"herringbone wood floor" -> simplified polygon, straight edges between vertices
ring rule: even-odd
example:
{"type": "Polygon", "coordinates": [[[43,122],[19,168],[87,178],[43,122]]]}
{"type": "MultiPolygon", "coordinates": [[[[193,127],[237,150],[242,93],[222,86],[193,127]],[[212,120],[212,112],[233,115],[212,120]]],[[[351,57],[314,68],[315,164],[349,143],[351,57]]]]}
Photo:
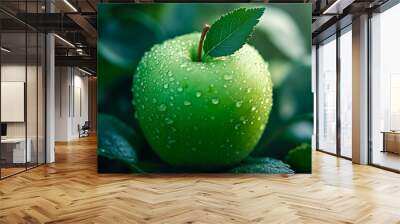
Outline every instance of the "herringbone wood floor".
{"type": "Polygon", "coordinates": [[[0,223],[158,223],[367,223],[400,223],[400,175],[368,166],[353,165],[348,161],[318,152],[313,153],[313,175],[296,175],[288,177],[255,175],[251,176],[197,176],[193,175],[181,176],[147,176],[121,175],[100,175],[96,173],[96,140],[92,137],[80,141],[57,145],[57,163],[40,167],[10,178],[0,181],[0,223]]]}

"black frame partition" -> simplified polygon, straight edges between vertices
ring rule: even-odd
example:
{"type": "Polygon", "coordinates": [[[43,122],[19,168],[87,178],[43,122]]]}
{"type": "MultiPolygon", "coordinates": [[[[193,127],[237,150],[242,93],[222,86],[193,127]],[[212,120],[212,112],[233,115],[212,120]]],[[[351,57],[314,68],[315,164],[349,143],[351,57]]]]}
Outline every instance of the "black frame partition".
{"type": "MultiPolygon", "coordinates": [[[[24,143],[19,142],[14,145],[9,146],[7,140],[0,145],[0,179],[6,178],[36,167],[46,163],[46,124],[46,97],[47,57],[46,50],[47,44],[46,33],[35,28],[17,18],[3,8],[0,2],[0,14],[9,21],[12,21],[15,25],[12,30],[7,30],[0,19],[0,47],[4,47],[7,51],[1,49],[0,56],[0,83],[11,80],[4,79],[4,75],[12,70],[5,70],[13,66],[17,68],[19,73],[18,77],[24,76],[24,103],[23,121],[9,121],[4,122],[0,115],[0,124],[7,123],[7,130],[11,128],[11,135],[9,130],[6,137],[1,141],[15,138],[24,139],[24,143]],[[18,144],[23,144],[17,147],[24,147],[24,157],[23,163],[19,162],[15,162],[14,158],[10,156],[9,152],[14,153],[18,144]],[[30,149],[30,156],[28,159],[28,146],[30,149]],[[3,151],[7,150],[7,156],[3,151]]],[[[25,8],[25,22],[27,13],[39,13],[39,5],[42,5],[45,1],[20,1],[21,9],[25,8]],[[28,9],[28,3],[30,4],[28,9]]],[[[1,107],[2,91],[2,85],[0,85],[0,111],[6,109],[1,107]]],[[[9,73],[6,77],[12,77],[9,73]]],[[[21,83],[21,80],[16,81],[21,83]]]]}
{"type": "Polygon", "coordinates": [[[351,18],[348,17],[343,19],[346,22],[342,22],[340,26],[335,24],[335,32],[329,31],[331,32],[328,36],[326,33],[322,33],[323,38],[318,40],[318,42],[316,45],[316,80],[316,111],[317,115],[316,124],[316,150],[325,153],[343,158],[348,160],[352,160],[351,158],[346,156],[342,155],[341,151],[341,110],[340,106],[341,102],[340,90],[341,78],[341,72],[340,37],[347,32],[351,32],[351,18]],[[320,81],[321,83],[319,68],[319,60],[320,57],[319,52],[320,44],[331,41],[336,41],[336,55],[335,59],[336,69],[336,81],[335,85],[336,97],[336,106],[335,110],[336,112],[335,116],[336,128],[335,132],[336,134],[335,140],[336,146],[336,150],[334,153],[326,150],[322,148],[320,148],[320,144],[319,140],[320,136],[320,131],[319,125],[321,121],[319,117],[320,109],[320,101],[321,103],[320,95],[321,91],[325,91],[320,89],[320,81]]]}
{"type": "Polygon", "coordinates": [[[372,82],[373,82],[373,39],[373,34],[372,36],[373,29],[372,25],[373,15],[374,14],[384,13],[386,11],[399,4],[400,4],[400,0],[388,0],[383,4],[376,8],[368,11],[368,44],[368,52],[367,56],[368,64],[368,88],[368,120],[368,164],[372,166],[393,172],[400,173],[400,169],[390,167],[390,166],[380,164],[374,161],[374,151],[373,128],[373,98],[374,90],[372,82]]]}
{"type": "MultiPolygon", "coordinates": [[[[317,67],[316,72],[316,95],[317,93],[316,102],[316,109],[317,107],[316,114],[317,112],[316,118],[317,116],[316,123],[316,147],[317,151],[320,151],[328,154],[335,155],[337,154],[337,133],[336,136],[336,153],[329,152],[328,150],[324,149],[321,148],[320,139],[321,134],[320,133],[321,131],[319,127],[321,121],[319,116],[320,112],[321,92],[325,90],[320,89],[321,78],[320,73],[320,69],[319,69],[321,65],[319,64],[321,55],[320,56],[319,50],[322,44],[326,44],[332,41],[336,41],[336,52],[337,50],[337,45],[338,45],[337,41],[338,37],[337,38],[336,33],[334,33],[321,40],[320,40],[316,46],[316,63],[317,67]]],[[[336,79],[337,77],[337,63],[336,65],[336,79]]],[[[336,81],[336,91],[337,89],[337,79],[336,81]]],[[[337,100],[337,91],[336,93],[336,102],[337,100]]],[[[337,112],[336,115],[334,116],[337,116],[337,112]]]]}
{"type": "MultiPolygon", "coordinates": [[[[340,114],[337,114],[337,132],[336,140],[337,148],[336,153],[330,153],[320,147],[319,140],[320,131],[319,124],[320,120],[319,115],[320,92],[324,90],[319,90],[319,84],[320,80],[318,59],[319,57],[318,49],[320,44],[332,36],[336,34],[337,53],[337,73],[338,79],[335,85],[340,85],[341,72],[342,68],[340,66],[340,36],[344,34],[349,29],[348,27],[352,25],[352,15],[347,15],[335,24],[320,33],[314,40],[316,47],[316,67],[317,65],[316,74],[316,111],[317,115],[316,122],[316,150],[322,152],[350,160],[352,159],[342,155],[340,144],[341,120],[340,114]]],[[[373,36],[372,25],[373,13],[383,13],[387,10],[399,4],[400,4],[400,0],[388,0],[383,4],[375,8],[367,9],[357,15],[364,14],[368,15],[366,38],[367,38],[367,79],[367,98],[368,103],[367,107],[368,119],[367,123],[368,135],[367,143],[368,147],[368,165],[394,172],[400,173],[400,169],[396,169],[380,164],[374,163],[373,152],[373,129],[372,125],[373,107],[372,101],[374,90],[372,86],[373,82],[372,66],[374,65],[372,60],[374,52],[372,48],[373,36]]],[[[336,95],[337,99],[337,111],[340,111],[340,86],[338,86],[336,95]]]]}

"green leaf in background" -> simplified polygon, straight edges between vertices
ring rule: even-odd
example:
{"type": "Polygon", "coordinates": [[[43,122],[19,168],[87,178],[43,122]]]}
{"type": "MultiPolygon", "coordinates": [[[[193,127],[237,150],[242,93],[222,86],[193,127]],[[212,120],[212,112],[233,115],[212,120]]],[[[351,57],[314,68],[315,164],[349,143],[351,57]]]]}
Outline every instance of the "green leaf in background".
{"type": "Polygon", "coordinates": [[[305,57],[307,52],[304,38],[299,28],[296,23],[291,17],[288,13],[281,9],[277,8],[271,8],[261,21],[257,27],[257,29],[268,36],[272,43],[276,46],[290,59],[296,60],[300,60],[305,57]]]}
{"type": "Polygon", "coordinates": [[[230,170],[229,172],[232,173],[253,173],[274,174],[294,174],[294,172],[290,167],[289,165],[279,160],[267,157],[248,157],[236,167],[230,170]]]}
{"type": "Polygon", "coordinates": [[[312,156],[311,155],[311,145],[306,143],[304,143],[295,148],[289,151],[289,152],[286,158],[286,162],[297,172],[295,173],[311,173],[312,156]]]}
{"type": "Polygon", "coordinates": [[[223,16],[212,25],[206,36],[203,49],[204,49],[204,54],[214,57],[224,56],[232,54],[243,46],[253,31],[255,25],[259,22],[259,18],[263,15],[265,8],[254,8],[248,9],[244,8],[240,8],[229,13],[223,16]]]}
{"type": "MultiPolygon", "coordinates": [[[[110,63],[114,64],[125,70],[133,72],[137,62],[139,61],[143,54],[143,52],[149,50],[153,44],[158,42],[162,32],[159,23],[151,16],[149,14],[139,10],[137,6],[116,4],[109,6],[100,3],[99,8],[98,28],[99,36],[97,44],[98,48],[98,55],[100,55],[110,63]],[[136,32],[139,28],[142,32],[136,32]]],[[[122,75],[132,75],[130,73],[122,75]]],[[[111,76],[113,74],[103,74],[111,76]]]]}
{"type": "Polygon", "coordinates": [[[128,170],[139,172],[141,170],[134,166],[137,163],[138,157],[137,153],[143,149],[145,139],[140,139],[133,129],[129,127],[113,116],[103,114],[99,114],[98,119],[98,148],[97,153],[102,161],[99,165],[104,165],[104,167],[100,166],[97,168],[103,172],[122,172],[128,170]]]}
{"type": "Polygon", "coordinates": [[[102,114],[98,114],[98,133],[99,145],[101,148],[102,143],[106,144],[113,139],[114,135],[118,135],[129,143],[135,150],[135,151],[139,152],[146,147],[146,141],[143,136],[139,135],[136,131],[112,115],[102,114]]]}

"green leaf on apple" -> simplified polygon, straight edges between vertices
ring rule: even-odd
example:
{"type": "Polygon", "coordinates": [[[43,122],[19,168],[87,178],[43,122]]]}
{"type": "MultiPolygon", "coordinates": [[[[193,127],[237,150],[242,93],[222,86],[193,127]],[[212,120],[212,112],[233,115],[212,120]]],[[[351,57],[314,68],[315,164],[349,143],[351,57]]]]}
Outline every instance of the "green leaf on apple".
{"type": "Polygon", "coordinates": [[[224,15],[213,24],[210,28],[206,36],[203,48],[204,50],[204,55],[215,57],[226,56],[232,54],[236,51],[240,49],[247,41],[254,29],[255,25],[259,22],[259,18],[263,15],[265,8],[252,8],[248,9],[244,8],[240,8],[224,15]]]}
{"type": "Polygon", "coordinates": [[[251,173],[258,174],[256,173],[271,174],[294,174],[294,172],[290,167],[289,165],[279,160],[267,157],[248,157],[237,166],[229,171],[231,173],[251,173]]]}

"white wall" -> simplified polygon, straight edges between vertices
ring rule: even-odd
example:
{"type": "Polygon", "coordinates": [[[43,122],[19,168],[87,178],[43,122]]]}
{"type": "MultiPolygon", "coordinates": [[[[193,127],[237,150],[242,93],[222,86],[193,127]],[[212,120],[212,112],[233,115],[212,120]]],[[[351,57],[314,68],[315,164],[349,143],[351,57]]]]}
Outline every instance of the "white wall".
{"type": "MultiPolygon", "coordinates": [[[[26,68],[25,64],[11,63],[7,64],[3,64],[1,67],[2,82],[24,82],[26,85],[26,107],[23,101],[23,108],[19,108],[19,112],[24,114],[26,111],[27,119],[20,122],[5,122],[7,125],[7,137],[12,138],[25,138],[26,135],[29,140],[28,142],[30,145],[32,158],[32,162],[36,162],[36,158],[38,158],[40,163],[44,163],[45,138],[44,140],[45,131],[44,128],[45,124],[44,115],[44,98],[45,100],[44,91],[44,76],[41,65],[39,67],[28,65],[26,68]]],[[[13,113],[17,111],[6,111],[8,110],[12,110],[12,108],[2,107],[1,110],[13,113]]],[[[20,90],[20,94],[24,94],[24,90],[20,90]]],[[[7,95],[2,95],[2,98],[7,98],[7,95]]]]}
{"type": "Polygon", "coordinates": [[[78,69],[70,67],[56,67],[56,79],[55,86],[56,84],[55,99],[55,141],[70,141],[79,137],[78,129],[78,125],[83,125],[85,121],[88,121],[88,78],[81,72],[78,69]]]}
{"type": "MultiPolygon", "coordinates": [[[[1,66],[1,81],[6,82],[16,81],[19,82],[26,82],[25,78],[26,74],[26,68],[29,75],[34,74],[36,77],[36,67],[30,66],[25,67],[25,64],[21,65],[22,64],[5,64],[1,66]]],[[[25,130],[26,122],[7,122],[7,133],[8,137],[25,137],[25,130]]],[[[27,102],[28,104],[32,102],[34,97],[36,99],[36,89],[28,88],[27,97],[28,97],[27,102]]],[[[35,121],[34,124],[28,124],[28,129],[31,127],[36,130],[36,114],[28,113],[28,122],[35,121]]],[[[31,84],[36,85],[36,81],[31,81],[28,76],[30,86],[31,84]]],[[[36,100],[34,105],[29,105],[36,107],[36,100]]],[[[5,110],[7,108],[1,108],[1,110],[5,110]]],[[[28,130],[28,138],[30,132],[28,130]]],[[[30,112],[32,111],[27,111],[30,112]]]]}
{"type": "Polygon", "coordinates": [[[70,82],[69,73],[69,69],[66,67],[56,67],[55,70],[55,128],[55,141],[67,141],[68,139],[69,126],[68,123],[69,112],[68,110],[69,106],[68,102],[69,98],[68,94],[69,90],[68,90],[70,82]]]}

